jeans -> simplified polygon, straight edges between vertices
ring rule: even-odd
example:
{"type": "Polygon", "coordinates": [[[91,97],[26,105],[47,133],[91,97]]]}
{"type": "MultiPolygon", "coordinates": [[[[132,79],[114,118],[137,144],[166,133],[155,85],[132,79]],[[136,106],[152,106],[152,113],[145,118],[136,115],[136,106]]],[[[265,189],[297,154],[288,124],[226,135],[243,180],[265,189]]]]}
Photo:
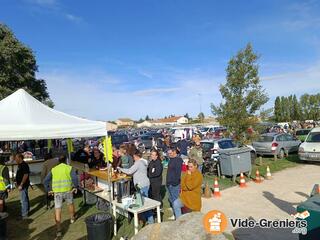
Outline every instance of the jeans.
{"type": "Polygon", "coordinates": [[[203,165],[204,164],[199,164],[198,167],[198,171],[199,169],[200,173],[202,173],[203,165]]]}
{"type": "Polygon", "coordinates": [[[155,183],[150,183],[149,196],[152,199],[160,202],[162,206],[161,190],[161,188],[162,182],[153,182],[155,183]]]}
{"type": "Polygon", "coordinates": [[[27,217],[29,212],[29,200],[28,191],[28,187],[24,188],[20,191],[21,210],[21,216],[23,217],[27,217]]]}
{"type": "Polygon", "coordinates": [[[180,199],[181,198],[179,198],[175,200],[173,204],[173,209],[176,220],[177,219],[182,215],[181,208],[185,206],[183,204],[180,199]]]}
{"type": "Polygon", "coordinates": [[[180,184],[176,186],[169,185],[167,186],[169,197],[168,195],[169,203],[170,201],[172,208],[173,206],[173,204],[175,200],[179,198],[180,190],[180,184]]]}
{"type": "MultiPolygon", "coordinates": [[[[144,213],[143,214],[143,215],[146,219],[148,223],[149,224],[153,224],[154,222],[153,213],[152,211],[148,211],[144,213]]],[[[146,186],[146,187],[141,188],[141,192],[142,196],[147,197],[148,197],[149,187],[150,186],[146,186]]]]}

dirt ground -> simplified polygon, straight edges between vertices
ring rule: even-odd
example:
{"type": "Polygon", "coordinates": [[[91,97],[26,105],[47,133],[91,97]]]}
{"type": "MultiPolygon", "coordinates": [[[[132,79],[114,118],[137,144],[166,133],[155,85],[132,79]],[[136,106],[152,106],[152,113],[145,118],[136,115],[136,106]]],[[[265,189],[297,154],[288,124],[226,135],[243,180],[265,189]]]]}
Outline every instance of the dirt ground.
{"type": "MultiPolygon", "coordinates": [[[[273,174],[273,180],[265,180],[262,184],[257,184],[253,182],[247,183],[248,187],[244,189],[237,186],[222,191],[222,197],[219,199],[212,198],[203,200],[202,212],[205,213],[214,209],[222,211],[227,217],[238,218],[252,218],[256,220],[263,218],[270,220],[281,219],[294,219],[289,215],[296,213],[296,206],[308,198],[314,185],[320,182],[320,165],[302,164],[296,167],[287,169],[273,174]]],[[[235,232],[239,238],[248,240],[253,239],[270,239],[293,240],[298,239],[298,234],[292,234],[290,229],[281,230],[273,229],[246,229],[236,230],[235,232]]],[[[234,230],[229,221],[228,232],[234,230]]]]}

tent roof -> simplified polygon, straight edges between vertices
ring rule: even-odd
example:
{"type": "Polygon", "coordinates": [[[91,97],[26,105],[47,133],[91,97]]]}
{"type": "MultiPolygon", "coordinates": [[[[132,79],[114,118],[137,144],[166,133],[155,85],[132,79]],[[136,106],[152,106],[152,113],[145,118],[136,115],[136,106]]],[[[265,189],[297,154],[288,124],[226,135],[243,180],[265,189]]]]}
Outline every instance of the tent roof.
{"type": "Polygon", "coordinates": [[[106,123],[97,121],[93,121],[77,117],[63,113],[48,107],[33,97],[24,90],[20,89],[15,92],[1,101],[0,102],[0,141],[21,140],[44,139],[74,138],[79,137],[88,137],[107,136],[106,123]]]}

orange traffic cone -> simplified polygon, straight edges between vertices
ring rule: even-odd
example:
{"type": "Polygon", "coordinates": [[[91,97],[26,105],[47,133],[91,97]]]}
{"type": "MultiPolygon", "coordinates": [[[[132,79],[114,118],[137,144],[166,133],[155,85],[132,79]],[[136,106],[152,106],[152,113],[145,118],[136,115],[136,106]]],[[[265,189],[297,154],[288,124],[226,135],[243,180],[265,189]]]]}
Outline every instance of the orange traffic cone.
{"type": "Polygon", "coordinates": [[[243,188],[247,187],[246,183],[245,178],[242,172],[241,171],[240,178],[240,183],[239,187],[242,188],[243,188]]]}
{"type": "Polygon", "coordinates": [[[261,183],[262,181],[261,177],[260,176],[259,170],[257,168],[256,172],[256,176],[254,182],[257,183],[261,183]]]}
{"type": "Polygon", "coordinates": [[[213,197],[217,198],[220,197],[221,197],[220,189],[219,188],[218,180],[219,179],[215,178],[214,185],[214,190],[213,197]]]}
{"type": "Polygon", "coordinates": [[[267,170],[266,177],[267,180],[271,180],[272,178],[272,177],[269,166],[267,166],[267,170]]]}

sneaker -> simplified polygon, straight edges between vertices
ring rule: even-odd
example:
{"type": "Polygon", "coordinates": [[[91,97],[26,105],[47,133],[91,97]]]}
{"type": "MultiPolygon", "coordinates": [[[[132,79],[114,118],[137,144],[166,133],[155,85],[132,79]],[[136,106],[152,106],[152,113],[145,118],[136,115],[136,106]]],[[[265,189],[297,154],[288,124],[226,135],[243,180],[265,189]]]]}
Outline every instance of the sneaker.
{"type": "Polygon", "coordinates": [[[20,221],[29,219],[29,217],[27,216],[20,216],[16,218],[16,221],[20,221]]]}
{"type": "Polygon", "coordinates": [[[175,216],[173,214],[172,216],[167,219],[169,220],[175,220],[175,216]]]}
{"type": "Polygon", "coordinates": [[[70,220],[70,224],[73,224],[75,222],[75,218],[71,218],[70,220]]]}
{"type": "Polygon", "coordinates": [[[62,237],[62,232],[61,231],[57,231],[56,236],[58,238],[62,237]]]}

